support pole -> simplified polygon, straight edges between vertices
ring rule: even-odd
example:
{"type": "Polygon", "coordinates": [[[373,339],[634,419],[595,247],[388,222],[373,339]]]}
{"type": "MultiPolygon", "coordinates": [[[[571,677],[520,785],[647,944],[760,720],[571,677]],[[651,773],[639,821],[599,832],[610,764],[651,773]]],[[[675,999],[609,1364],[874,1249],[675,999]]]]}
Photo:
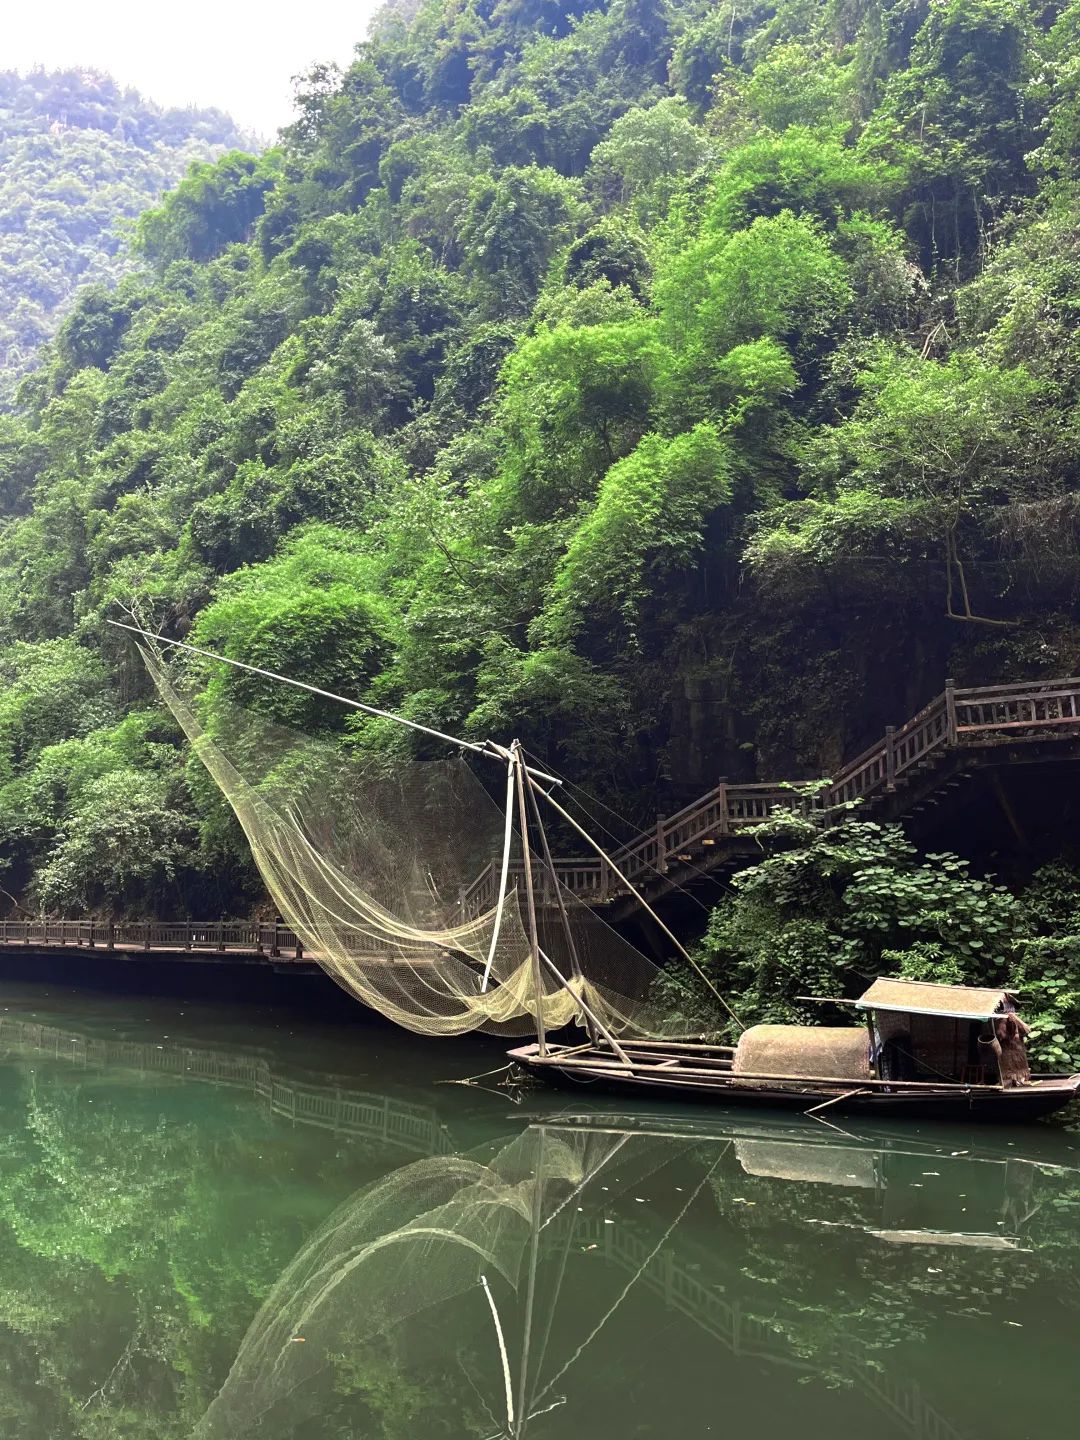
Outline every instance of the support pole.
{"type": "Polygon", "coordinates": [[[543,1014],[543,978],[541,968],[539,941],[525,790],[525,770],[520,741],[514,740],[510,748],[514,762],[525,879],[533,980],[536,997],[536,1014],[538,1054],[545,1057],[547,1051],[545,1026],[543,1014]]]}
{"type": "Polygon", "coordinates": [[[518,767],[511,756],[508,760],[504,828],[504,840],[501,861],[497,907],[489,949],[481,985],[481,993],[486,993],[501,931],[507,886],[512,835],[512,821],[515,780],[518,767]]]}
{"type": "MultiPolygon", "coordinates": [[[[540,839],[546,868],[551,881],[559,911],[563,930],[566,939],[572,976],[584,986],[584,977],[558,877],[552,856],[536,793],[536,784],[530,777],[526,777],[531,809],[540,839]]],[[[587,1030],[594,1045],[599,1040],[595,1018],[581,996],[581,1002],[587,1030]]],[[[551,969],[555,968],[551,961],[545,956],[551,969]]]]}
{"type": "Polygon", "coordinates": [[[896,727],[889,724],[886,728],[885,741],[885,760],[886,768],[885,772],[886,790],[890,792],[895,791],[895,733],[896,727]]]}
{"type": "Polygon", "coordinates": [[[944,697],[946,716],[946,746],[951,747],[956,746],[958,738],[955,687],[955,680],[951,677],[947,677],[945,683],[944,697]]]}
{"type": "Polygon", "coordinates": [[[575,991],[544,951],[540,951],[540,956],[551,970],[560,984],[574,999],[580,1006],[589,1024],[591,1038],[596,1042],[593,1032],[594,1028],[602,1034],[621,1063],[631,1067],[631,1062],[628,1056],[612,1033],[592,1010],[582,996],[575,991]]]}

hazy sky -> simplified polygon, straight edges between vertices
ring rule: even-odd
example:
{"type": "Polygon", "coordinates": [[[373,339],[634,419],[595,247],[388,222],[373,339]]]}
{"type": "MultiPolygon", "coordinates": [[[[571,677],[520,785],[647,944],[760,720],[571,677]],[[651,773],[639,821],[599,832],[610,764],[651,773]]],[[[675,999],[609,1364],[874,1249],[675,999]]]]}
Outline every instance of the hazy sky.
{"type": "Polygon", "coordinates": [[[171,0],[167,5],[141,0],[8,0],[0,37],[0,68],[25,70],[39,63],[50,69],[77,66],[107,70],[122,84],[133,86],[163,105],[215,105],[230,112],[238,123],[268,137],[291,117],[291,78],[319,59],[347,64],[380,0],[291,0],[171,0]]]}

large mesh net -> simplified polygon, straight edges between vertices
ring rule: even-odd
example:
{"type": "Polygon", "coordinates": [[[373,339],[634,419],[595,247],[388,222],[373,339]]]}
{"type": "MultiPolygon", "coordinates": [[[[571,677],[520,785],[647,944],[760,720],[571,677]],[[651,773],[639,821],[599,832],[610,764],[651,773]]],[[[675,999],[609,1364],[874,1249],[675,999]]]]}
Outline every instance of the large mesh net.
{"type": "MultiPolygon", "coordinates": [[[[159,692],[234,812],[246,836],[258,869],[281,916],[316,961],[353,996],[409,1030],[434,1035],[480,1030],[512,1037],[534,1032],[538,1015],[552,1032],[592,1014],[614,1033],[662,1034],[663,1018],[649,998],[658,968],[551,875],[541,870],[540,902],[534,907],[542,961],[534,962],[525,904],[521,836],[511,828],[509,865],[503,865],[508,819],[464,757],[433,761],[405,760],[388,773],[333,741],[282,727],[246,707],[226,705],[215,695],[212,721],[204,723],[199,700],[173,678],[154,647],[139,645],[159,692]]],[[[510,815],[514,813],[511,785],[506,796],[510,815]]]]}

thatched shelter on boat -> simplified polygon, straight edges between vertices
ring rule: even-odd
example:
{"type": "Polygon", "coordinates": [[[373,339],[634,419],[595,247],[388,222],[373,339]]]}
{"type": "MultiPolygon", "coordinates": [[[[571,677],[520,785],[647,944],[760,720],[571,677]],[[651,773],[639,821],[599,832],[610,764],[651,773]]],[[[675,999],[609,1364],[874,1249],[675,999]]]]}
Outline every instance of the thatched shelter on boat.
{"type": "Polygon", "coordinates": [[[1017,1017],[1015,992],[999,989],[954,986],[893,978],[878,978],[854,1003],[855,1010],[866,1015],[877,1073],[884,1079],[901,1080],[934,1079],[1010,1085],[1026,1084],[1030,1077],[1024,1042],[1028,1027],[1017,1017]]]}
{"type": "Polygon", "coordinates": [[[865,1018],[865,1028],[758,1024],[744,1031],[733,1054],[732,1073],[756,1077],[800,1077],[835,1080],[936,1081],[1013,1086],[1027,1084],[1030,1078],[1024,1042],[1028,1027],[1016,1015],[1015,993],[1006,990],[945,985],[880,976],[857,1000],[805,996],[839,1006],[850,1006],[865,1018]]]}

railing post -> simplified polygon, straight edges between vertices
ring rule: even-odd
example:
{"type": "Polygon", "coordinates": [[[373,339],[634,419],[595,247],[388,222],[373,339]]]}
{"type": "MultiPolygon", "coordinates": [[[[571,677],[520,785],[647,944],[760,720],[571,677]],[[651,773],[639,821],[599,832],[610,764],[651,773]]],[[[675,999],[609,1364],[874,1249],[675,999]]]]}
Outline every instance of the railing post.
{"type": "Polygon", "coordinates": [[[272,930],[270,953],[272,957],[279,957],[281,953],[280,942],[280,927],[277,921],[275,921],[272,930]]]}
{"type": "Polygon", "coordinates": [[[888,725],[885,732],[885,773],[886,791],[895,791],[895,734],[896,726],[888,725]]]}
{"type": "Polygon", "coordinates": [[[657,850],[656,867],[657,871],[666,873],[667,867],[667,853],[664,829],[664,816],[658,813],[656,817],[656,840],[657,850]]]}
{"type": "Polygon", "coordinates": [[[945,680],[945,702],[947,729],[946,734],[946,745],[952,748],[957,742],[957,727],[955,689],[955,680],[950,677],[945,680]]]}
{"type": "Polygon", "coordinates": [[[719,820],[719,834],[726,837],[730,832],[730,820],[728,808],[728,789],[726,776],[721,776],[717,788],[717,800],[719,820]]]}

